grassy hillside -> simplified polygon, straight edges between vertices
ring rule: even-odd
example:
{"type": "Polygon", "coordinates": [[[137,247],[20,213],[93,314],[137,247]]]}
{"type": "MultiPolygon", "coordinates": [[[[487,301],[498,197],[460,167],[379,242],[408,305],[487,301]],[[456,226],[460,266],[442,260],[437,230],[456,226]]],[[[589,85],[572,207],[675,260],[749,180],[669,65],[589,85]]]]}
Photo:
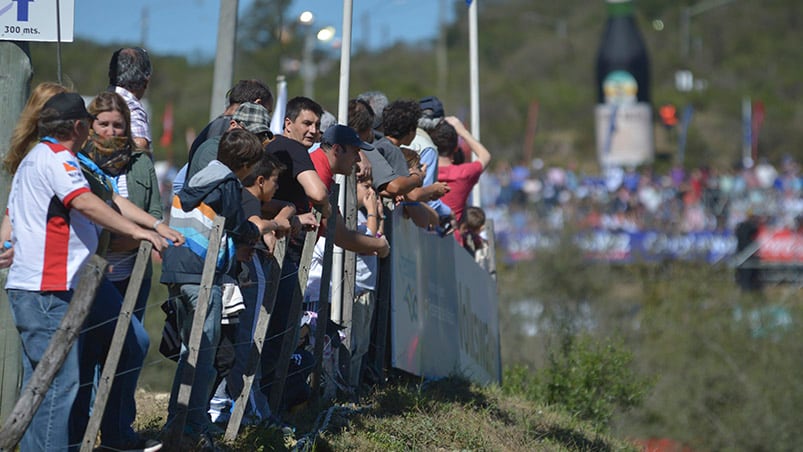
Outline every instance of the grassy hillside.
{"type": "MultiPolygon", "coordinates": [[[[446,379],[425,384],[413,382],[396,381],[365,399],[360,404],[322,405],[310,407],[308,412],[287,418],[295,427],[295,431],[250,427],[245,428],[234,444],[221,444],[222,451],[247,452],[274,450],[361,451],[458,450],[493,451],[638,451],[633,443],[602,433],[592,425],[578,420],[554,406],[548,406],[528,400],[520,394],[505,394],[498,387],[478,388],[458,379],[446,379]]],[[[141,393],[139,400],[141,427],[157,432],[166,404],[165,396],[141,393]]]]}

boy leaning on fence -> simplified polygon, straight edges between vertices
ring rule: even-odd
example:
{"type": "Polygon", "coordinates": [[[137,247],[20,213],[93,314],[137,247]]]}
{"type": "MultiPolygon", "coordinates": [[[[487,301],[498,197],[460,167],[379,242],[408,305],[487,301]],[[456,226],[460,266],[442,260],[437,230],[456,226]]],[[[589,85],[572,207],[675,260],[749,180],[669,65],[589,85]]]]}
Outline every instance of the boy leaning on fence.
{"type": "MultiPolygon", "coordinates": [[[[217,351],[216,366],[218,371],[216,391],[210,403],[209,413],[213,422],[220,424],[227,424],[233,404],[243,389],[243,377],[254,342],[254,335],[260,307],[263,303],[270,273],[270,257],[273,253],[277,239],[291,230],[291,219],[296,212],[293,204],[272,200],[278,186],[279,174],[286,170],[285,166],[272,155],[264,154],[249,176],[243,179],[242,204],[245,217],[259,228],[263,238],[255,244],[253,255],[249,261],[241,263],[238,275],[238,285],[241,291],[244,307],[229,324],[222,325],[221,343],[217,351]]],[[[252,389],[245,412],[247,422],[259,422],[270,415],[266,397],[258,390],[252,389]]]]}
{"type": "Polygon", "coordinates": [[[225,133],[220,140],[217,158],[191,178],[179,194],[174,196],[171,211],[171,226],[186,236],[186,242],[183,246],[170,248],[164,255],[161,282],[167,285],[170,298],[175,298],[178,323],[182,345],[168,408],[166,431],[176,419],[178,411],[178,395],[182,377],[189,353],[187,346],[193,321],[212,225],[216,216],[225,217],[224,232],[218,257],[200,344],[190,398],[187,410],[187,422],[184,431],[192,440],[203,439],[210,442],[209,432],[214,429],[207,413],[207,406],[216,374],[214,363],[216,349],[220,339],[222,307],[222,284],[235,281],[235,259],[248,260],[253,245],[259,238],[259,229],[246,219],[242,207],[241,180],[251,173],[252,168],[262,158],[262,145],[255,135],[245,130],[237,129],[225,133]]]}

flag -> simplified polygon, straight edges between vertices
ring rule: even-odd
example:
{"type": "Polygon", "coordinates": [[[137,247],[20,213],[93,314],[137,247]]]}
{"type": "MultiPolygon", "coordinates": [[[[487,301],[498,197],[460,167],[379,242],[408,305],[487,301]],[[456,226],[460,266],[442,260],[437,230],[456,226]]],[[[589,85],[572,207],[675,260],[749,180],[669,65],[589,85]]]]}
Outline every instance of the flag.
{"type": "Polygon", "coordinates": [[[758,138],[761,127],[762,127],[765,115],[765,108],[763,102],[757,101],[752,104],[752,116],[751,133],[752,157],[755,162],[757,159],[757,154],[758,138]]]}
{"type": "Polygon", "coordinates": [[[271,121],[270,128],[275,135],[279,135],[283,133],[285,112],[287,100],[287,84],[283,76],[279,76],[277,79],[277,89],[276,102],[271,121]]]}
{"type": "Polygon", "coordinates": [[[169,101],[166,106],[163,115],[162,120],[163,130],[161,138],[160,143],[162,147],[167,148],[171,146],[173,138],[174,117],[173,116],[173,105],[172,101],[169,101]]]}
{"type": "Polygon", "coordinates": [[[472,0],[466,0],[467,7],[468,6],[470,6],[472,2],[472,0]]]}
{"type": "Polygon", "coordinates": [[[606,138],[605,146],[603,152],[604,156],[609,156],[611,152],[613,137],[617,130],[616,119],[618,111],[618,104],[612,104],[611,106],[610,121],[606,138]]]}

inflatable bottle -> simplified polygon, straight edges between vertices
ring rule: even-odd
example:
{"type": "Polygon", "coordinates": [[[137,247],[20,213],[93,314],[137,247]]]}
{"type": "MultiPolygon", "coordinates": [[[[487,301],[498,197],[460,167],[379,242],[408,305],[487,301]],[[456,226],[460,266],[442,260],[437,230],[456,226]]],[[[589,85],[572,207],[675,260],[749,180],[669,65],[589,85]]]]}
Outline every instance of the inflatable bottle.
{"type": "Polygon", "coordinates": [[[654,156],[653,124],[650,96],[649,60],[646,47],[634,17],[632,0],[606,0],[608,16],[597,55],[596,68],[596,83],[598,103],[595,109],[595,119],[598,157],[603,168],[634,166],[651,162],[654,156]]]}

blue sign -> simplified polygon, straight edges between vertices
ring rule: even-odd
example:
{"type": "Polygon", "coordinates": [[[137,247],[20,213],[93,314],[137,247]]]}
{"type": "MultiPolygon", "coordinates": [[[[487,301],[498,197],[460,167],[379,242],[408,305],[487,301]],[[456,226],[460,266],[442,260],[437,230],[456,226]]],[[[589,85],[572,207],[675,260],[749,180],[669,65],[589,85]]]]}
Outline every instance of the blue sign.
{"type": "Polygon", "coordinates": [[[28,22],[28,3],[34,0],[11,0],[17,2],[17,20],[23,22],[28,22]]]}

